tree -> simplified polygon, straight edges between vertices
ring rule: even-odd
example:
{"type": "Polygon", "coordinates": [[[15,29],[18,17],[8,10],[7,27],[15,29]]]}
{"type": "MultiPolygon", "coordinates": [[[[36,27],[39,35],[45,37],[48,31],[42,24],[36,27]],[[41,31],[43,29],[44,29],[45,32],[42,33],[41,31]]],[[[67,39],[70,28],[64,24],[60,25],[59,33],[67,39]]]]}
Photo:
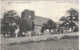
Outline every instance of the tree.
{"type": "Polygon", "coordinates": [[[22,11],[21,15],[20,28],[19,36],[20,36],[24,35],[21,33],[29,31],[34,30],[34,20],[33,22],[34,18],[34,15],[35,17],[34,11],[33,11],[26,9],[23,11],[22,11]]]}
{"type": "Polygon", "coordinates": [[[56,23],[50,19],[45,23],[44,22],[41,30],[41,31],[43,34],[45,30],[48,29],[49,29],[49,32],[51,32],[51,30],[56,30],[56,23]]]}
{"type": "Polygon", "coordinates": [[[52,28],[56,28],[55,25],[56,27],[56,23],[50,19],[49,21],[48,19],[47,25],[48,23],[48,27],[52,28]]]}
{"type": "Polygon", "coordinates": [[[3,16],[3,18],[1,22],[1,32],[5,37],[5,34],[10,34],[8,35],[13,36],[14,33],[17,28],[17,25],[19,17],[17,14],[18,13],[14,10],[10,10],[10,11],[5,12],[3,16]]]}
{"type": "Polygon", "coordinates": [[[72,23],[71,27],[72,25],[72,30],[74,26],[74,31],[75,29],[78,30],[78,26],[79,18],[79,12],[76,10],[72,8],[69,10],[68,9],[68,13],[71,14],[67,17],[70,22],[71,25],[72,23]]]}

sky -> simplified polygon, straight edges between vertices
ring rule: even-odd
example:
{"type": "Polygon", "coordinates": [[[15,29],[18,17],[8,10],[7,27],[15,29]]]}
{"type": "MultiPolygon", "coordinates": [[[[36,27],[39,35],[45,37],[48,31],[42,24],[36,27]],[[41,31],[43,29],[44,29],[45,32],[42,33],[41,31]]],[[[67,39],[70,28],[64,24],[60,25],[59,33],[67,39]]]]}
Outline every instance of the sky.
{"type": "MultiPolygon", "coordinates": [[[[19,15],[21,15],[21,12],[25,9],[33,10],[34,11],[36,16],[39,16],[52,19],[53,20],[58,22],[61,17],[66,15],[67,13],[65,12],[71,8],[78,9],[78,0],[54,0],[52,1],[4,1],[3,0],[2,5],[1,9],[2,8],[1,10],[3,11],[1,11],[3,15],[3,12],[10,10],[16,10],[19,15]]],[[[2,18],[1,16],[0,18],[2,18]]]]}

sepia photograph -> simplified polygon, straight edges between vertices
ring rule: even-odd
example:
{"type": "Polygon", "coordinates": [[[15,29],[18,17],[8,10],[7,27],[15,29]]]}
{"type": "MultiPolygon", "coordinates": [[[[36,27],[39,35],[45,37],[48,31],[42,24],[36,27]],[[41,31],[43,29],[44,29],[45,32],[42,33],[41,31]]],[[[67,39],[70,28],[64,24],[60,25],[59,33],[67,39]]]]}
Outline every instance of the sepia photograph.
{"type": "Polygon", "coordinates": [[[79,0],[2,0],[0,3],[1,7],[0,12],[0,50],[79,50],[79,0]]]}

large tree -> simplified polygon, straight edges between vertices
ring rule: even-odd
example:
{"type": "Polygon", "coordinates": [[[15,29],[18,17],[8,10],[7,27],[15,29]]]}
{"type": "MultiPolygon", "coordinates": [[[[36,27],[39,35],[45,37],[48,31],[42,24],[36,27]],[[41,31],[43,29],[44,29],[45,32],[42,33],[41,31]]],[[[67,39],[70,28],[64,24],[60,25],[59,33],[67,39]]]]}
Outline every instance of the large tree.
{"type": "Polygon", "coordinates": [[[20,28],[19,36],[20,36],[24,35],[21,33],[29,31],[34,30],[34,20],[33,22],[34,18],[34,15],[35,17],[34,11],[33,11],[26,9],[22,11],[21,15],[20,28]]]}
{"type": "Polygon", "coordinates": [[[19,17],[16,11],[15,10],[12,10],[8,11],[4,12],[4,13],[1,23],[1,33],[4,34],[5,37],[5,34],[10,34],[12,36],[17,28],[17,24],[20,23],[18,21],[19,17]]]}

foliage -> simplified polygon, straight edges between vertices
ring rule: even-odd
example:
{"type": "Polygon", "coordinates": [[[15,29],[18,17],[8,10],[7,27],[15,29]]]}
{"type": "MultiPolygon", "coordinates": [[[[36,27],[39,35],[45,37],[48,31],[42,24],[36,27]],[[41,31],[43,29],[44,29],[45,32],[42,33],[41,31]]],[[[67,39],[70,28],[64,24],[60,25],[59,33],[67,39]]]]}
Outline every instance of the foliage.
{"type": "Polygon", "coordinates": [[[60,21],[65,21],[60,25],[64,25],[62,26],[66,25],[68,28],[72,28],[72,30],[78,29],[77,30],[79,29],[75,27],[79,26],[75,23],[78,23],[79,21],[78,17],[79,19],[78,12],[78,11],[72,8],[67,11],[69,14],[69,16],[65,17],[61,17],[60,21]],[[73,28],[74,27],[76,28],[73,28]]]}

